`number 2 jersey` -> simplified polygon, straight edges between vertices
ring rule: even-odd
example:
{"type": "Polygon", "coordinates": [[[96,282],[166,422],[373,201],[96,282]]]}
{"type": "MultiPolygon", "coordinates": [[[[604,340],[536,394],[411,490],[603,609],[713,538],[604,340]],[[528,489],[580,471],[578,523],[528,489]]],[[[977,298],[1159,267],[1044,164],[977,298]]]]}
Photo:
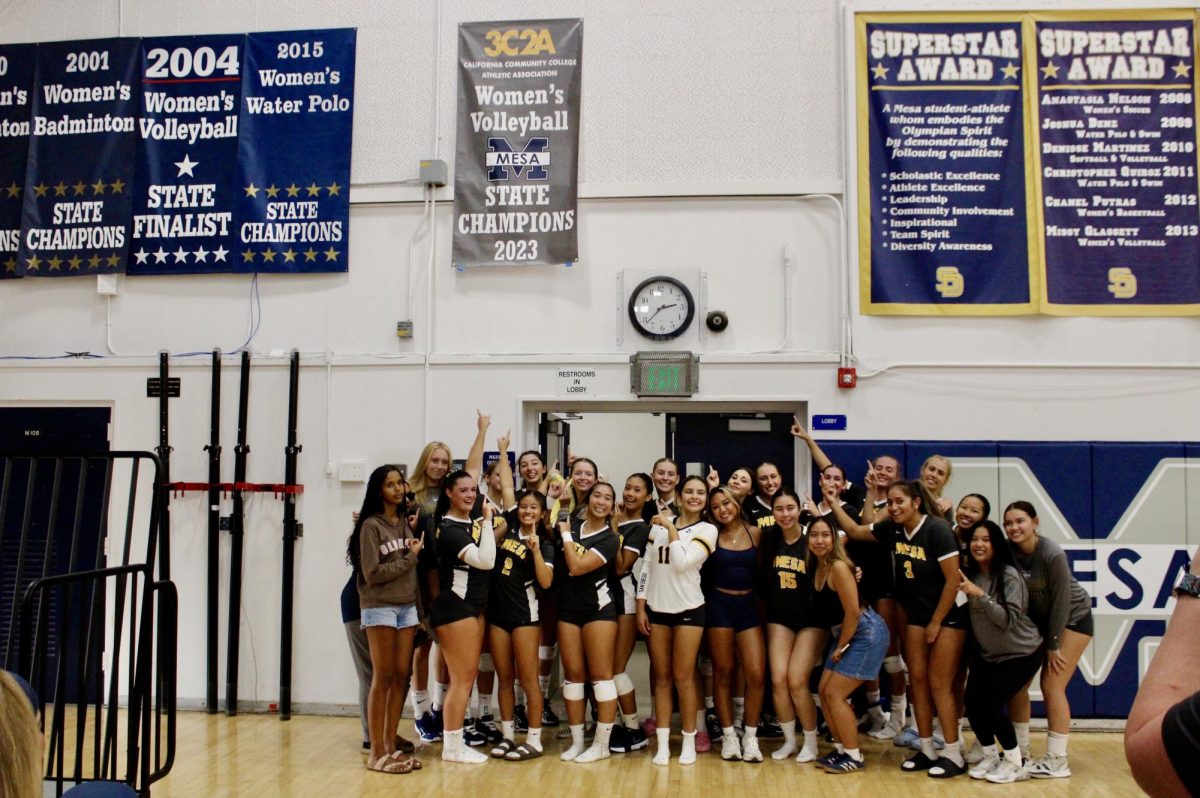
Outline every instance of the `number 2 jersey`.
{"type": "Polygon", "coordinates": [[[672,543],[667,529],[656,525],[650,528],[645,552],[638,597],[645,599],[649,608],[655,612],[671,614],[680,613],[703,606],[705,602],[701,586],[701,566],[717,547],[718,531],[712,523],[699,521],[678,530],[678,540],[672,543]],[[694,567],[678,568],[681,557],[694,562],[694,567]]]}
{"type": "MultiPolygon", "coordinates": [[[[491,573],[491,582],[487,613],[490,622],[508,628],[538,624],[540,619],[538,600],[535,590],[536,578],[534,553],[521,536],[519,525],[514,524],[516,513],[512,513],[513,518],[509,522],[509,530],[497,547],[495,566],[491,573]]],[[[553,568],[555,552],[553,540],[542,530],[539,534],[539,547],[543,560],[553,568]]]]}
{"type": "MultiPolygon", "coordinates": [[[[901,525],[889,519],[872,524],[871,531],[877,541],[890,548],[893,561],[896,598],[908,615],[908,624],[924,626],[929,624],[940,600],[946,582],[941,565],[945,559],[954,558],[957,567],[959,551],[954,534],[944,520],[924,515],[922,520],[911,534],[901,525]]],[[[951,617],[952,611],[943,622],[951,617]]]]}

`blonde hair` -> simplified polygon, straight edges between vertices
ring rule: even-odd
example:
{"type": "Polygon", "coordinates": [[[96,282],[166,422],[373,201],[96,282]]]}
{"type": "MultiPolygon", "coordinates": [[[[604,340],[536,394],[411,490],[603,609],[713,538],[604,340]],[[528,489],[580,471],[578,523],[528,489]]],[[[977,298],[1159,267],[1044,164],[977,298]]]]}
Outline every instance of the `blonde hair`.
{"type": "Polygon", "coordinates": [[[430,441],[422,450],[413,471],[411,478],[408,482],[409,487],[423,507],[428,503],[430,512],[436,502],[441,485],[432,484],[427,480],[426,473],[428,462],[434,451],[441,449],[445,451],[449,462],[447,473],[451,470],[453,463],[453,456],[450,448],[447,444],[440,441],[430,441]]]}
{"type": "Polygon", "coordinates": [[[32,708],[25,693],[7,672],[0,671],[0,795],[10,798],[40,798],[42,791],[41,763],[42,747],[41,737],[32,708]]]}

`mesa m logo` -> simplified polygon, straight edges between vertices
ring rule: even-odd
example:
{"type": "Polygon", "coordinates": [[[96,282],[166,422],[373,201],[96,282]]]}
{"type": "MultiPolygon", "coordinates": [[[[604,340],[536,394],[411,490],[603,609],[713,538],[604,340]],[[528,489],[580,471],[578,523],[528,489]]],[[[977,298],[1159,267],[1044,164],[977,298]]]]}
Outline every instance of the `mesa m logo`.
{"type": "Polygon", "coordinates": [[[486,166],[488,167],[488,182],[508,181],[510,177],[510,169],[518,177],[538,181],[548,180],[548,168],[550,164],[549,139],[545,137],[530,138],[521,151],[515,151],[506,138],[491,135],[487,140],[486,166]]]}

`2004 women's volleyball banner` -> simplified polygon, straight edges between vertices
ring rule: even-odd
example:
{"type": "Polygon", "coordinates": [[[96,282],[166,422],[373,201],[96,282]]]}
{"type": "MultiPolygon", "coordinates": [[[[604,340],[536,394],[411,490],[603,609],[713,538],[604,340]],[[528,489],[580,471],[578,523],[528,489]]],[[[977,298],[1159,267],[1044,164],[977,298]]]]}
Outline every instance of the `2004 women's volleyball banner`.
{"type": "Polygon", "coordinates": [[[581,89],[582,19],[466,23],[459,27],[459,82],[455,180],[455,204],[452,259],[456,267],[504,264],[570,264],[578,259],[577,206],[579,115],[581,89]]]}
{"type": "Polygon", "coordinates": [[[1025,169],[1022,34],[1020,17],[952,15],[906,15],[903,23],[861,14],[858,18],[858,189],[861,304],[865,314],[1028,314],[1033,308],[1025,169]]]}

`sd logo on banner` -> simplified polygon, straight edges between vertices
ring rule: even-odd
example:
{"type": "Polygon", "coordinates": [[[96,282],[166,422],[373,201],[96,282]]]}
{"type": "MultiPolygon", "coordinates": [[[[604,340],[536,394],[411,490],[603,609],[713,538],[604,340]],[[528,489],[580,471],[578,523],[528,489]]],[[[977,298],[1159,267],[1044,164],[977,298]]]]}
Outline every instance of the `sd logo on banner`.
{"type": "Polygon", "coordinates": [[[578,130],[581,74],[582,19],[473,23],[460,25],[458,122],[455,175],[455,215],[452,259],[457,267],[491,264],[543,264],[572,263],[578,259],[577,232],[578,130]]]}

